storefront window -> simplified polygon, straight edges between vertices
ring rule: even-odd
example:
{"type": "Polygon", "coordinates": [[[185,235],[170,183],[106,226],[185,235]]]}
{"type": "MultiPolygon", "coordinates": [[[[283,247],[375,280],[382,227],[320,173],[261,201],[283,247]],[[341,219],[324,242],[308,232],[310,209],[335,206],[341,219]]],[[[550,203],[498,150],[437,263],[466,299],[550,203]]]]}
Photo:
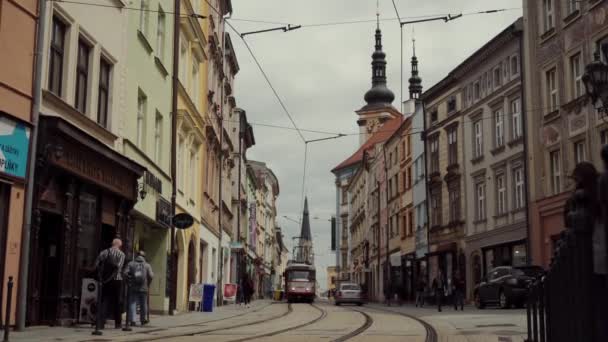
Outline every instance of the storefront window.
{"type": "Polygon", "coordinates": [[[82,191],[79,197],[79,206],[78,211],[81,230],[79,234],[78,255],[77,266],[82,269],[94,267],[95,259],[96,258],[99,238],[97,235],[96,222],[97,224],[97,200],[96,196],[82,191]]]}
{"type": "Polygon", "coordinates": [[[526,265],[527,257],[527,253],[525,244],[521,244],[519,245],[515,245],[513,248],[513,266],[524,266],[526,265]]]}

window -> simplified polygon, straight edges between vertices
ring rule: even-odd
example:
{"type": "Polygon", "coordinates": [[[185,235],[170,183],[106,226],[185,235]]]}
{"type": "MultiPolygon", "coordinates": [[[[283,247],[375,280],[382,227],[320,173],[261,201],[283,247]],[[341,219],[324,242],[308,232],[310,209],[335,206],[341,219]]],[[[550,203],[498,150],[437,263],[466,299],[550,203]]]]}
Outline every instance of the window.
{"type": "Polygon", "coordinates": [[[480,221],[485,219],[486,218],[486,214],[485,209],[486,211],[485,196],[485,184],[482,182],[476,184],[476,220],[480,221]]]}
{"type": "Polygon", "coordinates": [[[581,0],[567,0],[567,13],[568,15],[573,13],[579,10],[580,8],[580,4],[579,4],[581,0]]]}
{"type": "Polygon", "coordinates": [[[158,16],[157,29],[157,57],[162,61],[164,61],[165,53],[166,40],[165,35],[166,16],[163,10],[159,8],[158,16]]]}
{"type": "Polygon", "coordinates": [[[557,194],[561,192],[561,174],[560,151],[554,151],[550,153],[551,180],[553,194],[557,194]]]}
{"type": "Polygon", "coordinates": [[[500,66],[494,69],[494,71],[493,82],[494,80],[494,89],[500,87],[501,83],[502,76],[501,74],[501,70],[500,66]]]}
{"type": "Polygon", "coordinates": [[[406,177],[407,183],[407,189],[408,189],[412,187],[412,174],[411,167],[409,167],[406,169],[407,173],[407,179],[406,177]]]}
{"type": "Polygon", "coordinates": [[[100,61],[100,72],[99,76],[98,97],[97,121],[101,126],[106,127],[108,126],[108,117],[109,95],[111,66],[103,57],[100,61]]]}
{"type": "Polygon", "coordinates": [[[197,181],[198,177],[197,168],[198,170],[197,164],[198,156],[197,158],[196,146],[193,146],[190,152],[189,165],[189,172],[191,177],[190,180],[190,198],[191,200],[195,199],[197,191],[198,183],[197,181]]]}
{"type": "Polygon", "coordinates": [[[482,124],[482,120],[480,119],[474,123],[474,157],[477,158],[483,156],[483,141],[482,124]]]}
{"type": "Polygon", "coordinates": [[[558,94],[556,69],[554,68],[546,72],[546,78],[545,83],[547,91],[547,101],[549,112],[557,111],[559,103],[558,94]]]}
{"type": "Polygon", "coordinates": [[[506,186],[504,173],[496,176],[497,201],[497,213],[498,215],[505,214],[507,210],[506,205],[506,186]]]}
{"type": "Polygon", "coordinates": [[[464,107],[467,107],[469,104],[469,97],[468,95],[469,91],[469,87],[467,86],[466,85],[463,89],[463,97],[464,107]]]}
{"type": "Polygon", "coordinates": [[[413,213],[414,212],[410,211],[408,213],[408,236],[412,236],[413,234],[414,229],[413,226],[414,226],[413,213]]]}
{"type": "Polygon", "coordinates": [[[145,129],[146,122],[147,102],[147,98],[145,94],[140,90],[138,96],[138,102],[137,125],[137,145],[140,149],[144,150],[145,134],[146,134],[145,129]]]}
{"type": "Polygon", "coordinates": [[[440,226],[441,224],[442,209],[441,208],[441,189],[442,188],[438,187],[432,191],[431,196],[431,213],[432,211],[431,220],[431,226],[440,226]]]}
{"type": "Polygon", "coordinates": [[[430,115],[431,119],[431,123],[433,123],[437,121],[438,119],[438,111],[435,109],[436,110],[432,110],[430,115]]]}
{"type": "Polygon", "coordinates": [[[546,32],[554,28],[554,15],[553,4],[553,0],[543,0],[544,22],[544,31],[546,32]]]}
{"type": "Polygon", "coordinates": [[[512,139],[514,140],[518,139],[522,137],[522,131],[521,108],[521,101],[518,97],[518,99],[512,100],[510,106],[511,110],[512,124],[512,139]]]}
{"type": "Polygon", "coordinates": [[[513,177],[515,185],[515,202],[514,200],[515,209],[520,209],[525,206],[524,183],[523,168],[519,167],[513,170],[513,177]]]}
{"type": "Polygon", "coordinates": [[[574,99],[578,98],[584,94],[583,87],[582,79],[582,75],[581,54],[579,53],[571,57],[570,62],[571,75],[571,79],[573,83],[572,86],[573,86],[572,90],[573,98],[574,99]]]}
{"type": "Polygon", "coordinates": [[[87,96],[88,82],[89,66],[90,46],[85,42],[81,39],[79,39],[78,44],[77,66],[76,73],[76,83],[75,104],[75,108],[82,113],[86,113],[87,96]]]}
{"type": "Polygon", "coordinates": [[[493,72],[489,71],[487,73],[487,94],[491,94],[492,92],[492,83],[493,85],[492,77],[492,73],[493,72]]]}
{"type": "Polygon", "coordinates": [[[607,63],[608,63],[608,36],[607,36],[597,41],[596,46],[597,51],[600,53],[600,58],[602,62],[607,63]]]}
{"type": "Polygon", "coordinates": [[[161,154],[162,138],[163,116],[157,111],[156,113],[155,124],[155,133],[154,137],[155,141],[154,146],[154,160],[158,166],[161,164],[162,152],[161,154]]]}
{"type": "Polygon", "coordinates": [[[149,13],[150,13],[148,0],[140,0],[140,25],[139,29],[146,37],[148,36],[149,20],[149,13]]]}
{"type": "Polygon", "coordinates": [[[605,129],[600,132],[600,142],[602,146],[608,144],[608,129],[605,129]]]}
{"type": "Polygon", "coordinates": [[[438,173],[439,171],[439,152],[438,150],[439,138],[438,134],[430,139],[431,162],[431,173],[438,173]]]}
{"type": "Polygon", "coordinates": [[[452,127],[448,129],[448,163],[450,166],[456,164],[457,164],[457,127],[452,127]]]}
{"type": "Polygon", "coordinates": [[[178,189],[183,192],[184,184],[184,170],[183,166],[184,156],[185,151],[184,150],[184,144],[185,144],[184,140],[180,135],[178,143],[178,149],[176,158],[177,158],[176,164],[177,168],[177,177],[176,175],[178,189]]]}
{"type": "Polygon", "coordinates": [[[184,87],[186,85],[187,77],[187,71],[186,67],[187,65],[187,60],[188,44],[184,35],[180,33],[180,46],[179,65],[180,63],[179,70],[179,78],[181,82],[184,87]]]}
{"type": "Polygon", "coordinates": [[[503,110],[501,109],[494,110],[495,135],[495,146],[496,148],[501,147],[504,145],[504,137],[503,110]]]}
{"type": "Polygon", "coordinates": [[[486,73],[483,73],[481,80],[481,94],[483,98],[486,94],[487,75],[486,73]]]}
{"type": "Polygon", "coordinates": [[[192,78],[191,83],[192,99],[196,108],[199,108],[199,81],[200,83],[199,70],[200,66],[197,58],[193,58],[192,63],[192,78]]]}
{"type": "Polygon", "coordinates": [[[471,85],[470,84],[467,88],[467,101],[469,105],[473,103],[473,86],[471,85]]]}
{"type": "Polygon", "coordinates": [[[49,90],[58,96],[62,96],[63,62],[65,43],[66,25],[61,20],[56,17],[53,17],[52,24],[52,38],[50,46],[49,75],[49,85],[48,83],[49,90]]]}
{"type": "Polygon", "coordinates": [[[452,113],[452,112],[456,111],[456,98],[457,97],[454,96],[450,97],[447,103],[447,105],[448,113],[452,113]]]}
{"type": "Polygon", "coordinates": [[[448,193],[450,202],[449,207],[450,223],[456,222],[460,220],[460,185],[457,181],[456,183],[450,185],[448,193]]]}
{"type": "Polygon", "coordinates": [[[586,160],[586,154],[585,141],[583,140],[574,143],[574,151],[575,163],[577,164],[582,162],[586,160]]]}
{"type": "Polygon", "coordinates": [[[519,63],[518,58],[517,56],[513,56],[510,58],[511,70],[511,77],[514,77],[518,75],[519,73],[519,63]]]}
{"type": "Polygon", "coordinates": [[[481,91],[480,82],[478,81],[474,83],[474,97],[475,101],[479,100],[481,97],[481,91]]]}

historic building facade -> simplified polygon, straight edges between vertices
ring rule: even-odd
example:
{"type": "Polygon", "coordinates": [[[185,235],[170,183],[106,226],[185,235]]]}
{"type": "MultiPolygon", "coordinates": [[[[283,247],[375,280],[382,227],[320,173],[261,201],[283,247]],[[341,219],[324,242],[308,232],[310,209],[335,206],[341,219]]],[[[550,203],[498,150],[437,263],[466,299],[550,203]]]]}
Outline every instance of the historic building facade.
{"type": "Polygon", "coordinates": [[[466,272],[469,296],[473,295],[473,289],[492,268],[499,266],[522,266],[527,264],[526,236],[528,231],[526,210],[525,167],[523,124],[525,120],[522,112],[523,92],[521,78],[521,50],[523,34],[523,20],[520,18],[492,39],[456,69],[468,70],[459,80],[463,102],[461,112],[464,117],[464,159],[466,174],[466,217],[471,218],[466,230],[465,247],[466,272]]]}
{"type": "MultiPolygon", "coordinates": [[[[21,279],[19,273],[25,200],[25,188],[29,167],[29,156],[33,97],[41,95],[34,89],[35,67],[35,51],[38,47],[36,40],[38,10],[37,1],[33,0],[15,2],[6,0],[0,0],[0,43],[7,48],[0,55],[0,244],[0,280],[2,284],[0,292],[0,303],[5,308],[7,297],[5,290],[9,277],[13,278],[15,289],[11,303],[17,303],[17,292],[21,279]]],[[[11,324],[13,324],[17,305],[13,304],[11,311],[11,324]]],[[[4,319],[4,312],[0,318],[4,319]]]]}
{"type": "Polygon", "coordinates": [[[131,223],[135,231],[133,246],[135,251],[142,250],[146,252],[146,258],[157,275],[150,287],[150,311],[160,313],[167,313],[169,309],[169,285],[166,276],[170,258],[171,195],[172,191],[171,172],[171,110],[173,25],[172,16],[165,14],[174,12],[173,1],[163,0],[146,2],[147,9],[155,11],[128,11],[128,38],[126,88],[127,115],[124,119],[124,130],[122,134],[122,146],[124,155],[144,166],[147,170],[138,187],[138,191],[144,195],[132,211],[134,218],[131,223]]]}
{"type": "Polygon", "coordinates": [[[525,124],[528,149],[528,206],[530,218],[530,246],[532,263],[548,267],[559,234],[563,229],[563,206],[574,185],[566,179],[578,162],[591,161],[601,170],[600,148],[608,142],[608,127],[604,116],[597,111],[585,93],[582,77],[586,65],[592,62],[596,51],[604,62],[608,61],[608,3],[604,1],[567,1],[546,0],[524,2],[524,47],[525,55],[524,66],[526,99],[522,107],[527,114],[525,124]]]}
{"type": "MultiPolygon", "coordinates": [[[[124,131],[127,114],[126,97],[127,49],[123,41],[114,37],[126,37],[128,33],[128,14],[120,6],[101,12],[92,11],[86,5],[49,2],[47,6],[42,73],[42,96],[36,177],[32,234],[31,238],[27,317],[28,324],[69,324],[81,320],[79,307],[83,280],[94,277],[94,264],[99,250],[109,247],[114,236],[122,238],[124,251],[129,255],[134,251],[133,239],[134,231],[132,209],[142,195],[136,190],[146,168],[119,153],[125,145],[119,137],[124,131]]],[[[116,6],[115,2],[107,1],[108,5],[116,6]]]]}

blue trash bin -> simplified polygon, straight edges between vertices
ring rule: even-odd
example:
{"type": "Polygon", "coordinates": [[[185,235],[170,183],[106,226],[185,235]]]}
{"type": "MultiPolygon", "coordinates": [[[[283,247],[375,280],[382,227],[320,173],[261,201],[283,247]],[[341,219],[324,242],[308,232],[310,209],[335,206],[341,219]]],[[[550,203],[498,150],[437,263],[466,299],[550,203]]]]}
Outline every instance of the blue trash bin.
{"type": "Polygon", "coordinates": [[[203,308],[202,312],[212,312],[213,310],[213,306],[215,295],[215,290],[216,286],[213,284],[204,284],[203,289],[203,303],[202,308],[203,308]]]}

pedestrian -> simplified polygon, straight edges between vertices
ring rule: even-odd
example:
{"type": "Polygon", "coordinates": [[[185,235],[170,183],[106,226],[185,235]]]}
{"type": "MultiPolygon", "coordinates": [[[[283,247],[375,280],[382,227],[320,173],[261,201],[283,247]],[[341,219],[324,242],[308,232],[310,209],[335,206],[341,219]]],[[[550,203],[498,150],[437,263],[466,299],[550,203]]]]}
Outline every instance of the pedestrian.
{"type": "Polygon", "coordinates": [[[392,298],[391,288],[387,280],[386,283],[384,287],[384,293],[385,299],[387,306],[391,306],[391,296],[392,298]]]}
{"type": "Polygon", "coordinates": [[[114,313],[113,314],[116,329],[121,328],[122,318],[122,312],[120,303],[121,299],[122,279],[122,271],[125,259],[125,254],[121,251],[122,243],[120,239],[117,238],[112,241],[111,247],[100,252],[96,260],[95,267],[99,276],[102,287],[101,320],[100,328],[104,330],[106,318],[110,312],[114,313]]]}
{"type": "Polygon", "coordinates": [[[422,276],[418,282],[416,292],[416,297],[415,306],[418,307],[418,306],[422,308],[424,304],[424,295],[426,287],[426,284],[422,276]]]}
{"type": "Polygon", "coordinates": [[[441,308],[442,304],[442,300],[444,295],[445,289],[445,281],[442,270],[439,270],[437,275],[433,282],[432,286],[435,294],[435,298],[438,310],[440,313],[442,310],[441,308]]]}
{"type": "Polygon", "coordinates": [[[148,297],[149,286],[154,276],[153,271],[149,263],[146,262],[144,251],[139,251],[137,257],[127,265],[124,271],[124,278],[126,278],[128,286],[128,301],[127,324],[135,325],[134,321],[136,312],[136,307],[139,303],[140,311],[140,321],[141,325],[149,324],[148,315],[148,305],[147,301],[148,297]]]}
{"type": "Polygon", "coordinates": [[[465,283],[459,272],[456,272],[453,283],[453,287],[454,307],[455,310],[458,310],[459,305],[462,312],[463,310],[464,301],[465,283]]]}
{"type": "Polygon", "coordinates": [[[250,303],[253,291],[253,284],[249,275],[247,274],[246,273],[243,282],[243,289],[245,306],[248,308],[250,303]]]}

